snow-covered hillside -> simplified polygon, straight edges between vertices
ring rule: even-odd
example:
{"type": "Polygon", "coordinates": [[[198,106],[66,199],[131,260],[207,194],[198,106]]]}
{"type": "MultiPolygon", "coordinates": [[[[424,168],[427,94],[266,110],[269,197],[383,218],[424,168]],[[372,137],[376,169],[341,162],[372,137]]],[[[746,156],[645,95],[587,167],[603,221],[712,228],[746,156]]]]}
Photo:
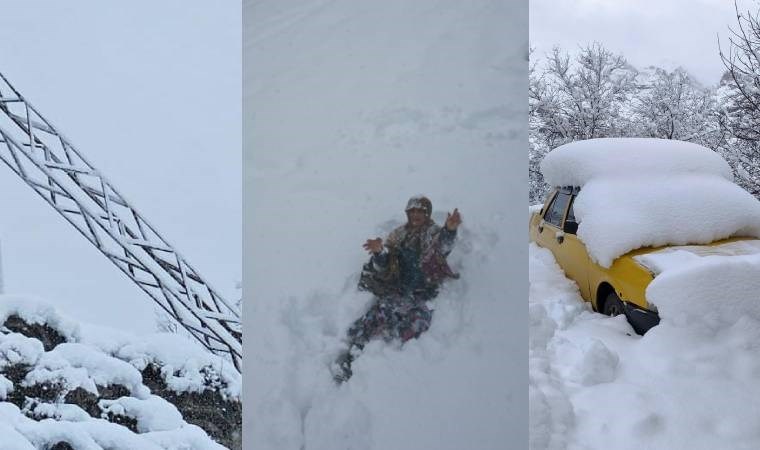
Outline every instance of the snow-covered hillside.
{"type": "Polygon", "coordinates": [[[522,287],[508,280],[526,280],[524,243],[524,219],[510,221],[510,206],[527,198],[525,87],[527,83],[527,5],[514,6],[502,1],[402,1],[366,2],[313,0],[297,2],[258,1],[246,5],[245,128],[246,197],[247,201],[245,290],[248,300],[244,317],[247,390],[246,445],[258,449],[481,449],[524,448],[527,444],[525,341],[527,336],[522,287]],[[360,248],[366,239],[383,236],[405,219],[403,209],[409,196],[423,193],[433,201],[434,218],[440,225],[448,212],[458,207],[464,219],[450,262],[462,278],[448,282],[436,300],[432,328],[418,339],[402,346],[372,342],[354,364],[354,377],[337,388],[327,368],[342,348],[346,330],[368,307],[372,296],[357,291],[358,274],[368,255],[360,248]]]}
{"type": "Polygon", "coordinates": [[[661,308],[662,323],[642,336],[636,335],[623,316],[609,318],[593,312],[581,298],[576,285],[566,278],[549,251],[530,244],[530,446],[532,450],[554,449],[755,449],[760,448],[760,361],[757,357],[760,339],[760,312],[756,294],[760,286],[760,264],[755,256],[715,256],[679,272],[658,284],[669,287],[680,286],[678,290],[653,289],[652,295],[666,295],[668,308],[661,308]],[[716,279],[730,283],[732,289],[714,289],[716,279]]]}
{"type": "Polygon", "coordinates": [[[29,298],[0,296],[0,450],[48,449],[63,450],[142,449],[201,450],[241,448],[241,376],[226,362],[205,352],[196,344],[178,335],[166,334],[139,337],[104,328],[80,324],[60,314],[51,307],[29,298]]]}

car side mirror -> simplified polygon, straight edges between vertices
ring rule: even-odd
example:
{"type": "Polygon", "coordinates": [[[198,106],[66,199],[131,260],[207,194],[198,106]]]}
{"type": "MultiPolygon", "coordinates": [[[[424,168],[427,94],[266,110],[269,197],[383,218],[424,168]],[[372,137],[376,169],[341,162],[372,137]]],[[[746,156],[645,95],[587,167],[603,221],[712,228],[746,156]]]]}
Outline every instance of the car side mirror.
{"type": "Polygon", "coordinates": [[[563,231],[567,233],[573,234],[577,234],[578,224],[577,222],[573,221],[565,221],[563,228],[563,231]]]}

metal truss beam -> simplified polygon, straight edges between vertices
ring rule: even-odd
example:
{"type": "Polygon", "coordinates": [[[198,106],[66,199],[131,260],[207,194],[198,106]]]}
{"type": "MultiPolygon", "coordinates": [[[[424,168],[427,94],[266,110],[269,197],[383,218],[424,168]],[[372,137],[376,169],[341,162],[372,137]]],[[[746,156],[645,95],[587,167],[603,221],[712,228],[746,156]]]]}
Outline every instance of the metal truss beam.
{"type": "Polygon", "coordinates": [[[13,87],[4,75],[0,72],[0,159],[95,246],[103,254],[141,288],[165,311],[211,352],[230,358],[237,369],[242,370],[242,333],[239,310],[223,299],[172,245],[165,240],[158,232],[74,146],[13,87]]]}

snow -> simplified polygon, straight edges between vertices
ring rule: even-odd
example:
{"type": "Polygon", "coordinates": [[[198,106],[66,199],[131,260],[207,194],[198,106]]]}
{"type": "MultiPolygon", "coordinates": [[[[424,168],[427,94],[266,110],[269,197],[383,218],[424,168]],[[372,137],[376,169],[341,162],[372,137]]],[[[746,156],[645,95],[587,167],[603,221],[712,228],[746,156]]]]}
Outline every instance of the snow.
{"type": "Polygon", "coordinates": [[[79,387],[98,395],[96,385],[106,386],[118,384],[127,387],[132,395],[141,398],[145,398],[149,395],[149,391],[142,383],[142,377],[137,368],[127,362],[116,359],[101,352],[96,348],[89,345],[74,343],[63,343],[40,357],[32,371],[28,374],[23,383],[27,386],[57,379],[63,379],[70,384],[67,389],[72,390],[79,387]]]}
{"type": "Polygon", "coordinates": [[[736,240],[731,240],[718,244],[706,246],[702,245],[680,246],[669,246],[656,251],[635,256],[635,260],[646,267],[656,275],[660,274],[664,271],[672,268],[676,269],[690,264],[697,263],[707,256],[724,256],[722,257],[760,254],[760,240],[754,239],[740,239],[736,240]]]}
{"type": "Polygon", "coordinates": [[[153,431],[166,431],[182,427],[184,422],[180,413],[175,407],[159,397],[155,396],[150,396],[149,398],[143,399],[128,397],[124,397],[114,400],[101,400],[100,405],[103,410],[104,418],[109,413],[130,417],[137,420],[137,428],[138,432],[143,433],[153,431]]]}
{"type": "Polygon", "coordinates": [[[38,340],[25,337],[19,334],[9,334],[7,335],[0,335],[0,369],[4,369],[10,365],[15,365],[19,364],[32,365],[36,364],[40,356],[44,351],[43,346],[38,340]]]}
{"type": "Polygon", "coordinates": [[[760,286],[760,254],[736,256],[708,256],[693,259],[687,263],[664,269],[649,285],[646,292],[647,298],[657,306],[662,319],[679,324],[688,323],[694,326],[698,324],[706,330],[717,331],[730,326],[742,319],[750,319],[760,322],[760,302],[756,301],[760,286]]]}
{"type": "Polygon", "coordinates": [[[694,174],[636,176],[592,179],[582,188],[574,204],[575,215],[579,222],[578,236],[584,243],[592,259],[604,267],[609,267],[614,259],[634,249],[649,246],[703,244],[733,236],[760,237],[760,203],[750,194],[724,178],[712,175],[694,174]]]}
{"type": "Polygon", "coordinates": [[[586,247],[591,260],[608,268],[616,258],[638,248],[669,245],[704,244],[730,237],[760,237],[760,202],[734,183],[730,166],[720,155],[702,146],[682,141],[642,138],[616,138],[579,141],[561,146],[550,152],[540,164],[544,177],[552,186],[574,186],[582,187],[573,205],[575,216],[579,224],[577,234],[586,247]]]}
{"type": "Polygon", "coordinates": [[[622,316],[611,318],[592,312],[588,304],[583,302],[574,283],[566,279],[549,251],[531,244],[529,248],[530,280],[530,446],[531,450],[550,449],[713,449],[717,448],[752,449],[760,447],[760,432],[757,427],[760,416],[760,363],[756,357],[760,340],[760,320],[756,298],[759,277],[757,255],[709,255],[691,260],[687,265],[664,263],[665,269],[651,284],[647,296],[654,296],[662,317],[661,323],[642,336],[637,336],[622,316]]]}
{"type": "Polygon", "coordinates": [[[0,304],[0,323],[5,322],[7,318],[14,315],[18,316],[29,324],[45,324],[56,329],[61,335],[61,336],[69,341],[76,341],[80,339],[80,328],[77,322],[62,315],[52,306],[38,299],[32,297],[8,295],[3,295],[3,300],[0,304]]]}
{"type": "Polygon", "coordinates": [[[115,357],[128,361],[140,371],[152,362],[161,362],[162,368],[162,375],[169,388],[178,392],[201,392],[212,385],[221,387],[223,394],[229,398],[240,399],[242,392],[242,380],[232,363],[221,358],[210,354],[198,345],[187,345],[187,338],[179,335],[158,333],[150,335],[145,339],[136,340],[129,337],[121,341],[115,350],[111,345],[104,347],[113,349],[115,357]],[[206,369],[211,368],[212,372],[206,369]]]}
{"type": "Polygon", "coordinates": [[[501,449],[508,441],[518,448],[526,448],[525,320],[519,312],[520,285],[508,280],[526,278],[524,263],[505,278],[505,254],[517,261],[526,259],[524,246],[512,245],[504,234],[525,229],[522,215],[514,221],[504,193],[523,199],[527,196],[527,170],[512,178],[503,176],[508,167],[526,167],[523,153],[511,150],[526,146],[526,104],[508,98],[523,98],[527,80],[526,5],[510,5],[502,1],[390,1],[375,3],[343,1],[259,2],[251,9],[250,33],[244,44],[252,62],[243,82],[248,86],[246,120],[247,178],[246,254],[256,255],[246,269],[244,292],[252,298],[244,313],[247,385],[246,446],[265,449],[462,449],[501,449]],[[338,388],[327,369],[342,348],[348,326],[368,309],[372,295],[357,291],[358,274],[368,257],[361,247],[367,238],[383,237],[405,220],[404,208],[409,197],[423,192],[433,203],[433,219],[440,225],[454,208],[459,208],[463,219],[449,262],[462,278],[449,281],[434,302],[432,327],[418,339],[402,345],[372,341],[354,363],[354,376],[338,388]]]}
{"type": "Polygon", "coordinates": [[[58,343],[47,351],[40,340],[5,330],[0,335],[0,383],[0,431],[3,437],[0,449],[47,448],[63,440],[78,449],[124,448],[193,450],[225,448],[215,442],[199,427],[186,423],[177,407],[153,393],[143,382],[141,370],[151,363],[159,364],[167,386],[176,394],[184,392],[201,392],[208,389],[220,389],[227,398],[239,399],[241,392],[240,375],[228,368],[232,365],[206,352],[188,338],[177,335],[161,335],[133,336],[77,322],[38,300],[20,297],[0,296],[0,324],[13,314],[65,337],[68,342],[58,343]],[[111,399],[99,399],[101,417],[94,417],[67,395],[79,387],[97,396],[100,388],[123,386],[130,395],[111,399]],[[111,422],[112,416],[122,416],[134,421],[137,434],[124,426],[111,422]],[[17,389],[23,390],[23,406],[9,397],[17,389]],[[15,387],[9,374],[18,372],[21,367],[23,378],[15,387]],[[37,388],[49,398],[41,399],[29,397],[37,388]]]}
{"type": "Polygon", "coordinates": [[[600,138],[573,142],[559,147],[548,153],[541,163],[541,171],[547,183],[553,186],[584,186],[593,179],[601,177],[615,178],[619,177],[655,175],[667,176],[689,174],[714,175],[732,181],[733,176],[729,165],[721,156],[711,150],[696,144],[682,141],[647,138],[600,138]]]}

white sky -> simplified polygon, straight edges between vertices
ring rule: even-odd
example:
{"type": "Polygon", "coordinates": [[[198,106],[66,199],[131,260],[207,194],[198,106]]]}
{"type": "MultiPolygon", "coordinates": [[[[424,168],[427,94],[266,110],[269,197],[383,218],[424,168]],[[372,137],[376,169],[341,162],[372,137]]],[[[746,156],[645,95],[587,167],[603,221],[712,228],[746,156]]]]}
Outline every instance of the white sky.
{"type": "MultiPolygon", "coordinates": [[[[550,51],[554,44],[572,52],[580,45],[597,41],[613,52],[621,53],[637,68],[655,65],[670,68],[681,66],[687,69],[702,83],[708,85],[717,84],[724,70],[719,57],[717,35],[721,34],[721,44],[725,43],[729,24],[732,28],[736,23],[733,0],[530,0],[530,42],[540,55],[550,51]]],[[[740,9],[756,11],[759,5],[753,0],[740,0],[740,9]]]]}
{"type": "MultiPolygon", "coordinates": [[[[110,2],[83,0],[72,2],[47,1],[5,2],[0,15],[0,69],[24,96],[74,144],[222,294],[231,300],[240,293],[234,286],[241,278],[241,4],[235,1],[219,2],[189,0],[110,2]]],[[[0,168],[0,237],[6,294],[34,294],[78,319],[139,332],[155,330],[153,302],[2,163],[0,168]]]]}

